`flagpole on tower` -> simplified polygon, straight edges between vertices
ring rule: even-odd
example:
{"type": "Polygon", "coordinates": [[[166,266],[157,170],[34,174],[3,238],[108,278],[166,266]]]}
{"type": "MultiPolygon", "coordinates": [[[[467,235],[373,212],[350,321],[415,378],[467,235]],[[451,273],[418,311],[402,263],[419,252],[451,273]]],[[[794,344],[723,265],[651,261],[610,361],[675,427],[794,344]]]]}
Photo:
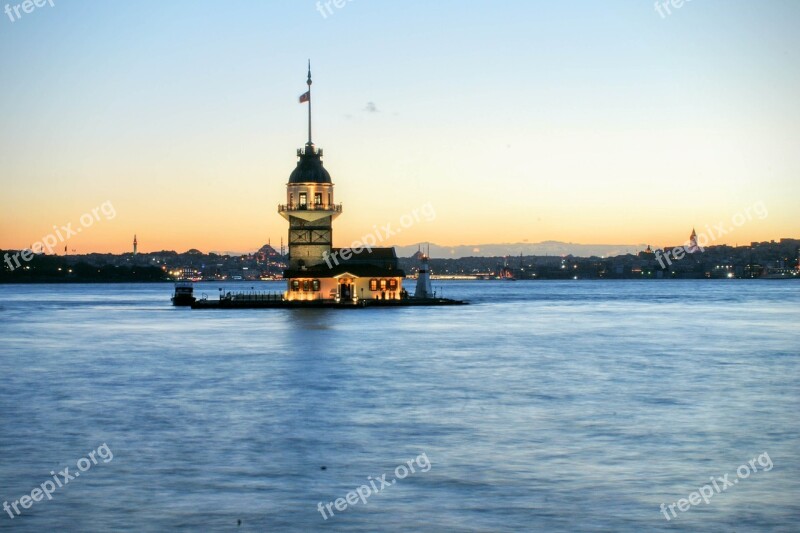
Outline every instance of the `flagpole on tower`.
{"type": "Polygon", "coordinates": [[[311,88],[312,82],[310,64],[310,58],[308,61],[308,75],[307,79],[308,93],[308,144],[311,145],[312,143],[312,134],[311,111],[311,88]]]}

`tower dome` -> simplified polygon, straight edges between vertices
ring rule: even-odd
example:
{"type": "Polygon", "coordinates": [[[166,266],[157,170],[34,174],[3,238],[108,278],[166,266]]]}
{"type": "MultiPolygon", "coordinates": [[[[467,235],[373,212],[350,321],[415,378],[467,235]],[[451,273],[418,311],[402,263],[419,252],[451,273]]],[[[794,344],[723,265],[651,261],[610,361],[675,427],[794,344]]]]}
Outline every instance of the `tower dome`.
{"type": "Polygon", "coordinates": [[[291,174],[289,180],[289,184],[307,183],[332,184],[330,175],[324,167],[321,159],[322,155],[322,150],[316,150],[313,145],[306,144],[305,151],[298,149],[298,155],[299,159],[296,167],[291,174]]]}

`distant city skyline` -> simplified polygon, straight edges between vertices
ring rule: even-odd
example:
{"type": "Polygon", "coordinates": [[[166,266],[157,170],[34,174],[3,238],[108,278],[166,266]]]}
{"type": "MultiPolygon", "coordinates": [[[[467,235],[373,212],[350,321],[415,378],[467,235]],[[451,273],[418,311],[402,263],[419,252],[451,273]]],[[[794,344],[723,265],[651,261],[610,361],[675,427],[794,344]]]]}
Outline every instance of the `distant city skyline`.
{"type": "MultiPolygon", "coordinates": [[[[690,243],[690,239],[664,246],[647,243],[598,244],[588,244],[554,241],[506,243],[491,243],[448,245],[428,242],[394,246],[398,257],[412,257],[419,251],[424,251],[434,258],[493,257],[540,256],[564,256],[571,255],[577,257],[611,257],[629,254],[635,255],[648,249],[655,250],[668,249],[674,247],[685,247],[690,243]]],[[[194,247],[189,247],[171,250],[161,249],[141,252],[147,254],[157,254],[161,252],[175,252],[180,254],[194,251],[206,254],[237,256],[258,254],[264,247],[269,246],[277,253],[281,252],[281,243],[269,240],[260,246],[237,250],[225,249],[216,249],[204,250],[194,247]]],[[[798,237],[785,237],[778,239],[772,239],[761,241],[754,241],[760,243],[779,243],[788,240],[800,240],[798,237]]],[[[84,255],[96,253],[92,251],[80,251],[72,249],[69,254],[64,254],[59,251],[56,255],[84,255]]],[[[750,247],[752,242],[724,245],[735,247],[750,247]]],[[[702,250],[715,247],[718,243],[711,243],[702,250]]],[[[289,250],[284,241],[284,254],[289,250]]],[[[122,251],[122,255],[132,251],[122,251]]]]}
{"type": "Polygon", "coordinates": [[[0,249],[18,249],[39,242],[68,225],[77,230],[55,249],[81,252],[129,252],[136,233],[141,253],[162,250],[256,250],[269,239],[276,248],[288,230],[275,208],[285,199],[285,184],[296,163],[295,152],[306,140],[306,107],[297,100],[305,90],[306,60],[311,58],[314,75],[314,141],[321,149],[344,210],[333,228],[334,245],[344,247],[387,224],[394,230],[380,244],[405,246],[427,241],[446,247],[484,243],[562,242],[596,246],[640,242],[658,247],[683,244],[694,227],[714,245],[799,237],[796,208],[800,193],[800,66],[793,54],[800,46],[800,4],[793,2],[693,2],[664,16],[650,3],[564,3],[514,1],[465,5],[461,2],[382,4],[355,2],[320,11],[316,3],[218,3],[177,1],[166,4],[148,0],[133,4],[53,3],[0,20],[0,62],[5,88],[0,103],[0,161],[4,194],[0,198],[0,249]],[[113,203],[114,218],[95,215],[93,224],[81,224],[82,217],[113,203]],[[434,215],[403,224],[411,212],[426,204],[434,215]]]}

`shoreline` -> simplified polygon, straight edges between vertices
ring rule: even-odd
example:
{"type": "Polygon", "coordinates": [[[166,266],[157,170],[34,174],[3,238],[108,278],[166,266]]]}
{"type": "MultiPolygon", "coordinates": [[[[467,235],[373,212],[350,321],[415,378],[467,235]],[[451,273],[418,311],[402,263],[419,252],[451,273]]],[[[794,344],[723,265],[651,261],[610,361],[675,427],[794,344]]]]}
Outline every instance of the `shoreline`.
{"type": "MultiPolygon", "coordinates": [[[[675,282],[696,281],[719,282],[752,281],[795,281],[800,280],[799,276],[775,277],[737,278],[707,278],[703,277],[689,278],[584,278],[575,279],[567,278],[545,278],[513,280],[513,283],[567,282],[634,282],[638,283],[653,282],[675,282]]],[[[9,285],[103,285],[126,284],[158,284],[173,285],[178,282],[185,282],[186,280],[42,280],[11,281],[0,281],[0,286],[9,285]]],[[[199,280],[191,283],[216,284],[232,284],[237,285],[249,283],[256,284],[282,282],[286,280],[199,280]]],[[[434,277],[431,281],[442,282],[473,282],[477,283],[498,282],[508,283],[512,280],[492,279],[452,278],[438,278],[434,277]]],[[[417,278],[405,278],[412,281],[417,278]]]]}

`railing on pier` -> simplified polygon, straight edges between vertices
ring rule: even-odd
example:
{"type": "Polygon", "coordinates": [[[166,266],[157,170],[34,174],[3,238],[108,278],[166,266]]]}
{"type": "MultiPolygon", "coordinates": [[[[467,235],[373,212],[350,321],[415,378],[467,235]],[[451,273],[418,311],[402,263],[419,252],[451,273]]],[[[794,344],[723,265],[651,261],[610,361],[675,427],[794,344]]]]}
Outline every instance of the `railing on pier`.
{"type": "Polygon", "coordinates": [[[249,291],[245,291],[243,292],[229,292],[220,295],[220,301],[252,302],[282,301],[284,298],[283,292],[249,291]]]}

